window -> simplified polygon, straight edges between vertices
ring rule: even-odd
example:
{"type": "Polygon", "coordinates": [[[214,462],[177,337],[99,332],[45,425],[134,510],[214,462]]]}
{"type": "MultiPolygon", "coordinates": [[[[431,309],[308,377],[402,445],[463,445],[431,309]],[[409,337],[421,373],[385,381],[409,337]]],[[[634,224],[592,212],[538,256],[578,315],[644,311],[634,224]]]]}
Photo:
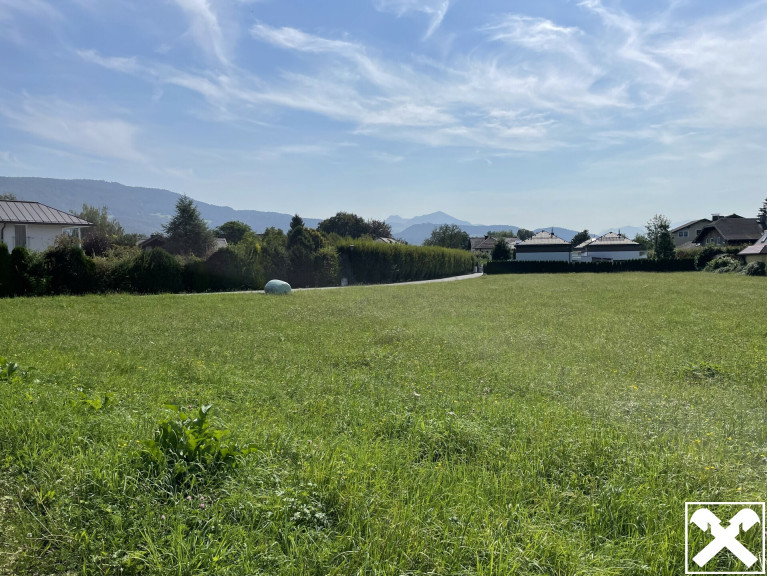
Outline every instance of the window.
{"type": "Polygon", "coordinates": [[[15,234],[14,247],[26,247],[27,243],[26,230],[26,225],[15,225],[15,234]]]}
{"type": "Polygon", "coordinates": [[[678,236],[681,238],[686,237],[688,237],[689,233],[689,231],[687,230],[682,230],[678,232],[678,236]]]}

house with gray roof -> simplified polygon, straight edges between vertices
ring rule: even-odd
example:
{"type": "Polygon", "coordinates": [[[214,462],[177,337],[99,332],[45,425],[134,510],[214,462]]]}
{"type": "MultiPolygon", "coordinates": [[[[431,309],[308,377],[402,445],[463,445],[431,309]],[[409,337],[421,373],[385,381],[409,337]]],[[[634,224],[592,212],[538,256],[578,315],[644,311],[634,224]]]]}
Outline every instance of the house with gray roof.
{"type": "Polygon", "coordinates": [[[767,265],[767,231],[752,245],[747,247],[737,254],[745,259],[746,264],[753,262],[763,262],[767,265]]]}
{"type": "Polygon", "coordinates": [[[646,251],[642,250],[641,245],[629,239],[624,235],[619,233],[610,232],[598,237],[589,239],[575,247],[575,254],[572,261],[587,262],[594,262],[601,261],[608,262],[619,260],[646,259],[647,255],[646,251]]]}
{"type": "Polygon", "coordinates": [[[564,261],[569,262],[571,259],[571,243],[566,241],[547,231],[540,231],[530,238],[516,244],[516,260],[521,261],[564,261]]]}
{"type": "Polygon", "coordinates": [[[0,241],[6,244],[9,250],[22,246],[34,251],[42,251],[53,245],[56,237],[64,233],[80,236],[80,230],[93,224],[71,214],[37,202],[12,200],[1,200],[0,205],[0,241]]]}
{"type": "Polygon", "coordinates": [[[701,231],[692,242],[699,245],[735,245],[752,244],[758,240],[762,235],[763,231],[761,226],[756,218],[745,218],[735,215],[731,216],[715,218],[710,224],[704,226],[701,231]]]}
{"type": "MultiPolygon", "coordinates": [[[[495,246],[499,239],[489,235],[482,237],[470,237],[470,249],[471,253],[481,253],[490,256],[495,246]]],[[[514,249],[514,243],[515,239],[508,238],[504,238],[504,240],[513,253],[514,249]]]]}
{"type": "Polygon", "coordinates": [[[702,231],[703,227],[711,223],[711,219],[706,218],[695,220],[684,224],[669,231],[671,235],[674,244],[677,248],[687,243],[691,243],[698,234],[702,231]]]}

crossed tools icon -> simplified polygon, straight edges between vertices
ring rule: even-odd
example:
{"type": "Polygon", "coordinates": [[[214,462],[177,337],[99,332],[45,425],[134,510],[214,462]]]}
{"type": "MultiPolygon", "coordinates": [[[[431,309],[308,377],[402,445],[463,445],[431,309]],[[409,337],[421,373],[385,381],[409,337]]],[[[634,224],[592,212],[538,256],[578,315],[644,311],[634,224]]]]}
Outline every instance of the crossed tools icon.
{"type": "Polygon", "coordinates": [[[737,540],[741,530],[745,532],[762,521],[759,515],[753,510],[749,508],[743,508],[732,517],[727,528],[723,527],[719,518],[707,508],[700,508],[694,512],[690,518],[690,523],[694,524],[704,532],[710,531],[714,538],[711,542],[693,557],[693,561],[702,568],[721,551],[726,548],[750,569],[759,559],[737,540]]]}

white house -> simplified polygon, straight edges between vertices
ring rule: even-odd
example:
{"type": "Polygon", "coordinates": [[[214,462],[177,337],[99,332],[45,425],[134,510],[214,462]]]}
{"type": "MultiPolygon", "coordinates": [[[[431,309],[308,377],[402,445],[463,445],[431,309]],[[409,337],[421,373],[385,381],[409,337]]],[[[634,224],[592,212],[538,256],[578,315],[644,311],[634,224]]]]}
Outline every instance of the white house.
{"type": "Polygon", "coordinates": [[[22,246],[34,251],[42,251],[52,245],[56,237],[64,233],[74,234],[79,237],[81,228],[93,225],[89,222],[73,215],[37,202],[9,200],[1,200],[0,205],[0,241],[6,244],[9,250],[22,246]]]}
{"type": "Polygon", "coordinates": [[[608,233],[596,238],[591,238],[575,247],[576,253],[572,261],[584,262],[641,259],[647,258],[647,252],[641,249],[641,245],[631,240],[619,233],[608,232],[608,233]]]}
{"type": "Polygon", "coordinates": [[[540,231],[532,237],[516,244],[516,261],[562,261],[569,262],[571,254],[571,243],[564,240],[558,237],[551,232],[544,231],[540,231]]]}

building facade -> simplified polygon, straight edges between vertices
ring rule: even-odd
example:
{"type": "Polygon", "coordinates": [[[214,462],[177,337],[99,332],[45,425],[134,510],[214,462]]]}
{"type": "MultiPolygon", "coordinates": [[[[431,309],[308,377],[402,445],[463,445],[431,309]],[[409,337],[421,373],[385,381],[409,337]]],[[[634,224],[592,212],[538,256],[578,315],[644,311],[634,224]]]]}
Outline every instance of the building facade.
{"type": "Polygon", "coordinates": [[[9,250],[19,247],[25,247],[30,250],[37,251],[42,251],[53,245],[56,237],[62,234],[70,234],[79,237],[81,228],[92,226],[92,224],[73,215],[37,202],[21,201],[9,201],[0,201],[0,242],[5,243],[9,250]]]}

